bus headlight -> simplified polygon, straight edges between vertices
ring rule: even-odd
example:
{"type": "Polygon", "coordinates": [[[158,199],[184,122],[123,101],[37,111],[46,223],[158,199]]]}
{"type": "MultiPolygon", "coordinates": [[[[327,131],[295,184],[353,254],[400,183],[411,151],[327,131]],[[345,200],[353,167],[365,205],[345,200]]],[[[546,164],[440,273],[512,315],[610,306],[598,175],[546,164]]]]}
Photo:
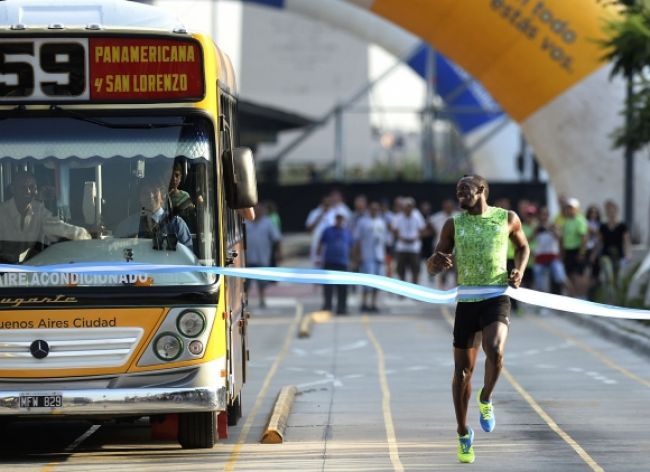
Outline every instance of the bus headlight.
{"type": "Polygon", "coordinates": [[[199,340],[194,340],[189,343],[188,347],[188,351],[192,354],[196,356],[200,355],[203,351],[203,343],[199,340]]]}
{"type": "Polygon", "coordinates": [[[172,333],[161,333],[156,339],[154,343],[154,351],[157,357],[165,361],[172,361],[178,358],[181,354],[183,350],[183,342],[178,336],[172,333]]]}
{"type": "Polygon", "coordinates": [[[206,326],[206,320],[204,315],[198,311],[189,310],[182,313],[177,320],[177,327],[179,332],[184,336],[190,338],[196,337],[203,333],[206,326]]]}

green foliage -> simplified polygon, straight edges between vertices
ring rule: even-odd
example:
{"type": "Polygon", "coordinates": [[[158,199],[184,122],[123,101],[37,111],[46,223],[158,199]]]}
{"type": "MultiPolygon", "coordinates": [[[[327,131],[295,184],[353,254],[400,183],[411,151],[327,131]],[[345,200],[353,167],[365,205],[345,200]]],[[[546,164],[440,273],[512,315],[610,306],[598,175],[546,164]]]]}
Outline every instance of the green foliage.
{"type": "MultiPolygon", "coordinates": [[[[621,273],[617,280],[602,280],[607,272],[603,266],[601,266],[601,279],[594,295],[594,301],[601,303],[631,308],[646,309],[650,308],[645,306],[643,298],[628,298],[627,295],[631,282],[641,263],[639,262],[628,268],[621,273]]],[[[647,284],[640,288],[640,293],[645,294],[647,288],[647,284]]]]}
{"type": "MultiPolygon", "coordinates": [[[[371,167],[350,166],[345,169],[345,179],[353,181],[408,181],[419,182],[424,180],[420,161],[417,155],[400,156],[398,162],[390,163],[383,160],[377,160],[371,167]]],[[[295,163],[291,165],[284,165],[281,169],[279,179],[282,184],[294,184],[310,182],[310,171],[314,166],[309,163],[295,163]]],[[[318,181],[328,182],[335,180],[334,167],[330,165],[318,170],[318,181]]],[[[450,181],[455,182],[463,174],[448,171],[441,175],[437,176],[437,181],[450,181]]]]}
{"type": "Polygon", "coordinates": [[[612,75],[621,75],[628,77],[641,73],[650,62],[650,10],[637,13],[625,13],[621,19],[613,20],[605,24],[605,29],[608,39],[601,42],[601,46],[607,50],[604,59],[612,62],[613,66],[612,75]]]}
{"type": "Polygon", "coordinates": [[[421,165],[416,156],[411,156],[409,157],[403,158],[397,166],[382,162],[377,162],[373,167],[369,169],[368,174],[369,179],[374,180],[382,180],[386,181],[393,180],[422,181],[423,177],[421,165]]]}
{"type": "Polygon", "coordinates": [[[614,19],[607,22],[604,27],[607,38],[599,43],[605,51],[603,59],[611,62],[613,66],[611,77],[620,76],[625,78],[631,86],[631,91],[626,100],[626,108],[623,112],[627,117],[625,127],[615,131],[613,135],[615,147],[628,147],[633,151],[639,150],[650,142],[650,82],[645,78],[650,62],[650,0],[621,0],[613,1],[609,0],[602,3],[610,4],[614,3],[621,6],[621,14],[614,19]]]}
{"type": "Polygon", "coordinates": [[[650,84],[647,80],[643,79],[640,86],[637,86],[631,96],[629,107],[630,116],[626,127],[618,129],[614,134],[614,141],[615,147],[622,148],[627,144],[635,151],[640,149],[650,142],[650,84]]]}

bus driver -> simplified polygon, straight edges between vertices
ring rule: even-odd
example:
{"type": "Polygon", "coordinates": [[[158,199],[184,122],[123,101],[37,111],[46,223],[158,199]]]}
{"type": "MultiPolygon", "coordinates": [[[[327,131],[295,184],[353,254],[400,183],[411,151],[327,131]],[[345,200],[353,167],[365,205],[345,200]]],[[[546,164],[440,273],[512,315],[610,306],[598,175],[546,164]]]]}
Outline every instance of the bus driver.
{"type": "Polygon", "coordinates": [[[73,240],[91,239],[90,233],[84,228],[68,224],[52,214],[41,201],[37,200],[37,185],[36,180],[32,174],[24,170],[15,175],[11,188],[13,197],[4,202],[0,203],[0,249],[0,261],[4,263],[22,263],[41,249],[45,245],[51,244],[61,238],[73,240]]]}

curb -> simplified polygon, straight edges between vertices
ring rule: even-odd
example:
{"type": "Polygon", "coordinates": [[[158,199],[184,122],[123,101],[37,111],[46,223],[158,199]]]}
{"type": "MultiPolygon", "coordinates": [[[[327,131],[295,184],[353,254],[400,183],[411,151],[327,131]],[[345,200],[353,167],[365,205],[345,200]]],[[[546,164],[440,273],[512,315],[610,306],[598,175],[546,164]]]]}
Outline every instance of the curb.
{"type": "Polygon", "coordinates": [[[617,343],[636,352],[645,356],[650,357],[650,329],[647,327],[633,320],[620,319],[598,318],[591,316],[579,314],[570,314],[570,316],[565,316],[559,312],[553,311],[553,315],[570,321],[574,323],[588,328],[609,340],[617,343]]]}
{"type": "Polygon", "coordinates": [[[332,312],[328,310],[321,310],[319,311],[312,312],[303,316],[299,327],[298,334],[299,338],[309,337],[311,333],[311,328],[314,323],[324,323],[330,321],[332,318],[332,312]]]}
{"type": "Polygon", "coordinates": [[[296,386],[290,385],[282,388],[278,396],[266,427],[260,440],[264,444],[279,444],[284,442],[284,432],[286,428],[289,414],[297,391],[296,386]]]}
{"type": "Polygon", "coordinates": [[[298,337],[301,338],[309,337],[311,333],[311,328],[313,324],[313,317],[311,312],[307,314],[303,315],[299,326],[298,333],[298,337]]]}

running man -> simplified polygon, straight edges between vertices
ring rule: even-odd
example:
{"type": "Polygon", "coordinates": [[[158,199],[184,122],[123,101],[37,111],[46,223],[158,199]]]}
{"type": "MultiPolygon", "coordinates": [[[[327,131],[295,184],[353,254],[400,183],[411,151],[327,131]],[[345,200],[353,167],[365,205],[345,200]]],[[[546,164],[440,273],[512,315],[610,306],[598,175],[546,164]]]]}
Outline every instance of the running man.
{"type": "MultiPolygon", "coordinates": [[[[470,175],[460,179],[457,184],[456,193],[462,212],[448,219],[444,225],[434,253],[427,261],[427,268],[430,273],[437,274],[453,267],[455,258],[459,286],[520,286],[529,255],[529,246],[519,218],[515,212],[487,205],[489,190],[487,181],[480,176],[470,175]],[[515,249],[515,264],[509,275],[506,268],[508,238],[513,242],[515,249]]],[[[461,462],[470,463],[474,461],[473,439],[474,433],[467,423],[468,402],[471,397],[471,377],[475,366],[478,349],[481,343],[486,356],[484,384],[477,396],[480,413],[480,424],[484,431],[491,432],[495,425],[495,417],[491,399],[492,393],[503,365],[504,353],[510,317],[510,298],[503,295],[488,299],[465,299],[457,304],[453,334],[454,358],[454,369],[452,392],[457,424],[458,442],[458,457],[461,462]]]]}

